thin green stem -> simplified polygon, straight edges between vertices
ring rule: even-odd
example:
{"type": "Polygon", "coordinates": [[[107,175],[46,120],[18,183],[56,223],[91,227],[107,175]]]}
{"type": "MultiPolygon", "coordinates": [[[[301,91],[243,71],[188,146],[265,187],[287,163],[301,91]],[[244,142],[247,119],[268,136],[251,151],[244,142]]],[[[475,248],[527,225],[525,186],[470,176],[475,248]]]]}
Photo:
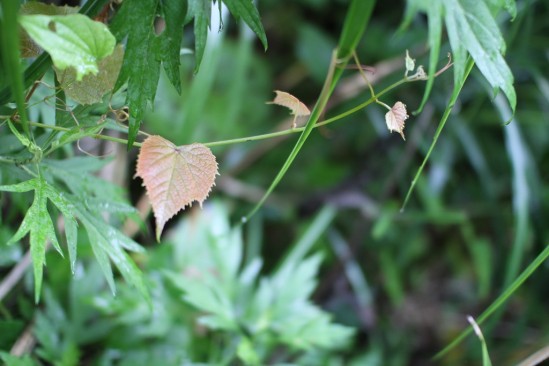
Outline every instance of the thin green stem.
{"type": "MultiPolygon", "coordinates": [[[[411,80],[404,78],[388,86],[377,94],[376,96],[372,97],[360,104],[342,113],[321,122],[316,123],[312,128],[317,128],[335,122],[361,110],[372,103],[377,102],[377,98],[389,92],[402,84],[409,82],[419,81],[420,79],[411,80]]],[[[306,127],[298,127],[275,132],[251,136],[203,143],[206,147],[213,147],[261,140],[273,138],[302,132],[306,127]]],[[[71,130],[70,128],[29,121],[29,125],[63,132],[67,132],[71,130]]],[[[127,145],[127,140],[111,136],[99,134],[90,136],[93,138],[116,142],[127,145]]],[[[133,144],[138,147],[142,147],[142,143],[136,142],[133,144]]]]}

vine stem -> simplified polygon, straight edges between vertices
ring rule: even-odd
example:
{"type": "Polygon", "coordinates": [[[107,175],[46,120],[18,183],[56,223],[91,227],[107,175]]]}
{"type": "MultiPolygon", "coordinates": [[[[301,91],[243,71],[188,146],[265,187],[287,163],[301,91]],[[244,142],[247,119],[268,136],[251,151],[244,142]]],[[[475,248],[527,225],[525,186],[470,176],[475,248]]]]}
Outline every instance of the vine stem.
{"type": "MultiPolygon", "coordinates": [[[[318,123],[314,125],[313,129],[330,124],[346,117],[358,111],[375,102],[377,103],[377,98],[385,94],[404,83],[418,81],[422,79],[414,79],[404,78],[392,84],[362,103],[342,113],[318,123]]],[[[297,127],[275,132],[245,137],[203,143],[204,146],[213,147],[267,139],[302,132],[306,127],[297,127]]],[[[29,121],[29,125],[63,132],[68,132],[73,129],[70,128],[29,121]]],[[[91,135],[92,138],[110,141],[127,145],[127,140],[122,138],[99,134],[91,135]]],[[[133,144],[138,147],[142,147],[142,143],[136,142],[133,144]]],[[[0,116],[3,117],[10,117],[8,116],[0,116]]]]}

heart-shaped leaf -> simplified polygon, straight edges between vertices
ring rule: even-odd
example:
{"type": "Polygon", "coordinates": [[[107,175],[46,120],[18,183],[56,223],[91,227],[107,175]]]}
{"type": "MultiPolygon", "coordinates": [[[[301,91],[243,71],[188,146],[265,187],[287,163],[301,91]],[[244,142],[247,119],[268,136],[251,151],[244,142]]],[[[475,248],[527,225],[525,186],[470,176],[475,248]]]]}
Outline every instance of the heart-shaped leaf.
{"type": "Polygon", "coordinates": [[[181,146],[176,146],[169,141],[159,136],[150,136],[143,142],[138,158],[136,175],[143,179],[156,220],[156,236],[158,241],[167,221],[187,205],[191,205],[193,201],[198,201],[200,205],[207,197],[215,181],[215,177],[218,173],[218,167],[215,157],[208,147],[197,143],[181,146]]]}
{"type": "Polygon", "coordinates": [[[390,132],[395,131],[399,133],[405,141],[405,137],[403,132],[405,125],[405,120],[409,117],[406,110],[406,106],[402,102],[398,101],[394,105],[385,116],[386,123],[390,132]]]}

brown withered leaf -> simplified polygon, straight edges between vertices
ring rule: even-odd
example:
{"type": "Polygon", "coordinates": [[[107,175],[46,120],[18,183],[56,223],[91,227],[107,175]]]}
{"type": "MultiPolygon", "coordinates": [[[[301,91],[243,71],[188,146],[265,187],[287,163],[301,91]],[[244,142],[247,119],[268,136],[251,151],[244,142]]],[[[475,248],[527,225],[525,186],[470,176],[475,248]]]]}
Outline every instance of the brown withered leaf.
{"type": "Polygon", "coordinates": [[[292,114],[296,116],[305,116],[310,115],[310,111],[305,104],[302,103],[299,99],[292,95],[286,92],[275,90],[276,96],[274,100],[270,102],[267,102],[267,104],[275,104],[286,107],[290,109],[292,114]]]}
{"type": "Polygon", "coordinates": [[[112,54],[97,62],[99,71],[96,75],[92,74],[88,74],[83,77],[81,81],[77,81],[76,72],[74,68],[68,68],[64,70],[60,70],[54,67],[58,81],[68,97],[81,104],[94,104],[102,101],[102,97],[113,89],[121,68],[124,55],[124,47],[119,43],[114,49],[112,54]]]}
{"type": "Polygon", "coordinates": [[[188,145],[178,146],[159,136],[150,136],[143,143],[138,158],[136,176],[142,177],[150,201],[152,205],[156,223],[156,238],[159,239],[166,222],[182,209],[196,201],[201,205],[208,195],[215,182],[215,177],[218,173],[218,166],[215,157],[207,146],[196,143],[188,145]]]}
{"type": "Polygon", "coordinates": [[[406,110],[406,105],[399,101],[394,104],[394,105],[389,112],[386,113],[385,118],[386,123],[390,132],[394,131],[398,132],[402,137],[404,141],[406,139],[403,132],[405,125],[405,121],[409,117],[406,110]]]}

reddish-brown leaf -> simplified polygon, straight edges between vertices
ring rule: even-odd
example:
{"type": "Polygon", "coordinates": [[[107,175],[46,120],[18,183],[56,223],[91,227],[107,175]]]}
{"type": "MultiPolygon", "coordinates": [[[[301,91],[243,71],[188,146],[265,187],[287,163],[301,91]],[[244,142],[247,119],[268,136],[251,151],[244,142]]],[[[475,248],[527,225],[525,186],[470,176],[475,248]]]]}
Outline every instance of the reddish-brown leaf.
{"type": "Polygon", "coordinates": [[[305,116],[310,115],[310,111],[305,104],[302,103],[299,99],[292,95],[286,92],[275,90],[276,96],[274,100],[266,103],[271,104],[275,104],[286,107],[290,109],[293,115],[298,116],[305,116]]]}
{"type": "Polygon", "coordinates": [[[406,110],[406,106],[402,102],[398,101],[394,105],[389,112],[386,113],[385,118],[386,123],[390,132],[395,131],[399,133],[405,141],[405,137],[403,132],[405,125],[405,121],[409,117],[406,110]]]}
{"type": "Polygon", "coordinates": [[[138,158],[136,175],[143,179],[156,220],[156,236],[158,241],[166,222],[187,205],[191,205],[193,201],[198,201],[201,206],[215,182],[215,177],[218,173],[218,167],[215,157],[208,147],[197,143],[181,146],[176,146],[169,141],[159,136],[150,136],[143,143],[138,158]]]}

